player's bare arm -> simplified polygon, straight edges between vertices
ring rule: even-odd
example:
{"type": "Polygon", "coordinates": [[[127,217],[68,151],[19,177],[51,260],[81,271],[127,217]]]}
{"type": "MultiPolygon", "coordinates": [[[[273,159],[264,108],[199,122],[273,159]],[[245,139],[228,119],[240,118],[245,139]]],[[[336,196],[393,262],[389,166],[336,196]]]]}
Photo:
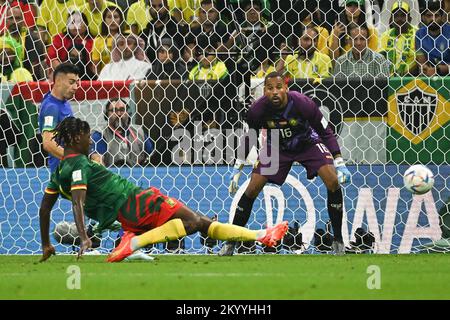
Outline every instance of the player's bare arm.
{"type": "Polygon", "coordinates": [[[39,213],[40,225],[41,241],[43,253],[40,262],[46,261],[51,255],[55,255],[55,251],[54,247],[50,243],[49,233],[50,217],[51,211],[58,197],[58,193],[52,194],[46,192],[43,197],[40,208],[39,213]]]}
{"type": "Polygon", "coordinates": [[[92,243],[87,234],[84,222],[84,205],[86,197],[86,190],[82,189],[78,189],[76,190],[72,190],[71,195],[72,193],[72,207],[77,230],[79,234],[81,243],[80,249],[78,254],[78,258],[80,258],[84,252],[92,246],[92,243]]]}

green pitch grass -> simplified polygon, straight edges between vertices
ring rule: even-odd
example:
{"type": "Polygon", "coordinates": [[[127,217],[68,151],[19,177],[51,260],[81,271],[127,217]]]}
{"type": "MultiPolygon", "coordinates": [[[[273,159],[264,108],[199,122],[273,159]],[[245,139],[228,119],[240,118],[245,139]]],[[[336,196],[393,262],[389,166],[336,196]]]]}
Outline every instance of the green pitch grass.
{"type": "Polygon", "coordinates": [[[450,299],[450,255],[438,254],[422,254],[418,255],[348,255],[340,257],[321,255],[240,255],[232,257],[185,255],[159,255],[154,262],[126,262],[110,264],[104,262],[105,256],[86,256],[78,262],[74,256],[55,256],[45,263],[38,263],[39,256],[12,256],[0,255],[0,299],[180,299],[364,299],[450,299]],[[72,265],[77,265],[81,270],[80,290],[71,290],[67,289],[68,269],[72,265]],[[381,274],[381,289],[368,290],[367,282],[372,273],[368,274],[367,270],[370,265],[379,266],[381,274]]]}

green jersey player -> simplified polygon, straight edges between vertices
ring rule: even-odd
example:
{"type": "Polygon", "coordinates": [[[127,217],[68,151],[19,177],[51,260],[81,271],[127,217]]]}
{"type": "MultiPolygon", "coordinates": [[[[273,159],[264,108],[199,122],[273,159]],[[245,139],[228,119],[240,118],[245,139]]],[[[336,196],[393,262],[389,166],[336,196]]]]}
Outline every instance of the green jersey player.
{"type": "Polygon", "coordinates": [[[39,213],[43,255],[41,261],[47,260],[56,251],[49,241],[49,224],[51,211],[59,195],[71,201],[76,225],[81,242],[78,258],[93,244],[87,235],[84,220],[84,215],[99,222],[101,227],[106,227],[116,220],[120,222],[125,232],[120,244],[110,254],[107,261],[112,262],[122,261],[136,250],[151,244],[173,240],[198,231],[207,234],[210,238],[219,240],[248,241],[256,240],[270,247],[275,245],[286,234],[288,227],[285,221],[270,228],[257,231],[234,225],[220,223],[193,211],[177,200],[163,194],[156,188],[142,189],[116,174],[109,171],[104,167],[89,160],[88,156],[91,142],[89,124],[77,118],[67,117],[55,129],[55,140],[59,145],[64,144],[64,156],[57,169],[52,175],[51,180],[44,193],[39,213]]]}

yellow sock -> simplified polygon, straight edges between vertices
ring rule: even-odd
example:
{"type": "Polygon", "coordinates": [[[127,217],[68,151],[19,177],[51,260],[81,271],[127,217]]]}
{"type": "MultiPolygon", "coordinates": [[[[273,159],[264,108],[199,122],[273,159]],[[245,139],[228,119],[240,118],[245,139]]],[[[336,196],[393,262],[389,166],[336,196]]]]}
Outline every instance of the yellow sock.
{"type": "Polygon", "coordinates": [[[131,244],[133,250],[144,247],[148,245],[177,239],[186,236],[186,231],[183,224],[181,219],[174,219],[168,221],[164,224],[157,228],[153,229],[133,238],[131,244]]]}
{"type": "Polygon", "coordinates": [[[226,224],[215,221],[209,226],[208,232],[208,236],[213,239],[219,240],[238,241],[249,241],[256,240],[261,237],[265,234],[265,230],[250,230],[246,228],[239,226],[231,224],[226,224]]]}

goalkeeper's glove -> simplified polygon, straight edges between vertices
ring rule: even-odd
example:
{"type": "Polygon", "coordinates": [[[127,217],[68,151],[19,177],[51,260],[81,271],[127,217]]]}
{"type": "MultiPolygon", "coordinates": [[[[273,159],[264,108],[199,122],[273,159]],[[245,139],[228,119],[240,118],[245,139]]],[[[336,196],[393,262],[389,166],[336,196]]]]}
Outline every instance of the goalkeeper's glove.
{"type": "Polygon", "coordinates": [[[336,171],[338,178],[339,185],[340,184],[345,184],[350,182],[351,176],[350,172],[349,171],[345,165],[345,163],[342,157],[338,157],[334,159],[334,166],[336,167],[336,171]]]}
{"type": "Polygon", "coordinates": [[[242,169],[244,165],[244,162],[241,160],[237,159],[233,168],[233,170],[230,176],[229,193],[232,194],[236,193],[237,189],[238,191],[239,183],[239,179],[242,172],[242,169]]]}

